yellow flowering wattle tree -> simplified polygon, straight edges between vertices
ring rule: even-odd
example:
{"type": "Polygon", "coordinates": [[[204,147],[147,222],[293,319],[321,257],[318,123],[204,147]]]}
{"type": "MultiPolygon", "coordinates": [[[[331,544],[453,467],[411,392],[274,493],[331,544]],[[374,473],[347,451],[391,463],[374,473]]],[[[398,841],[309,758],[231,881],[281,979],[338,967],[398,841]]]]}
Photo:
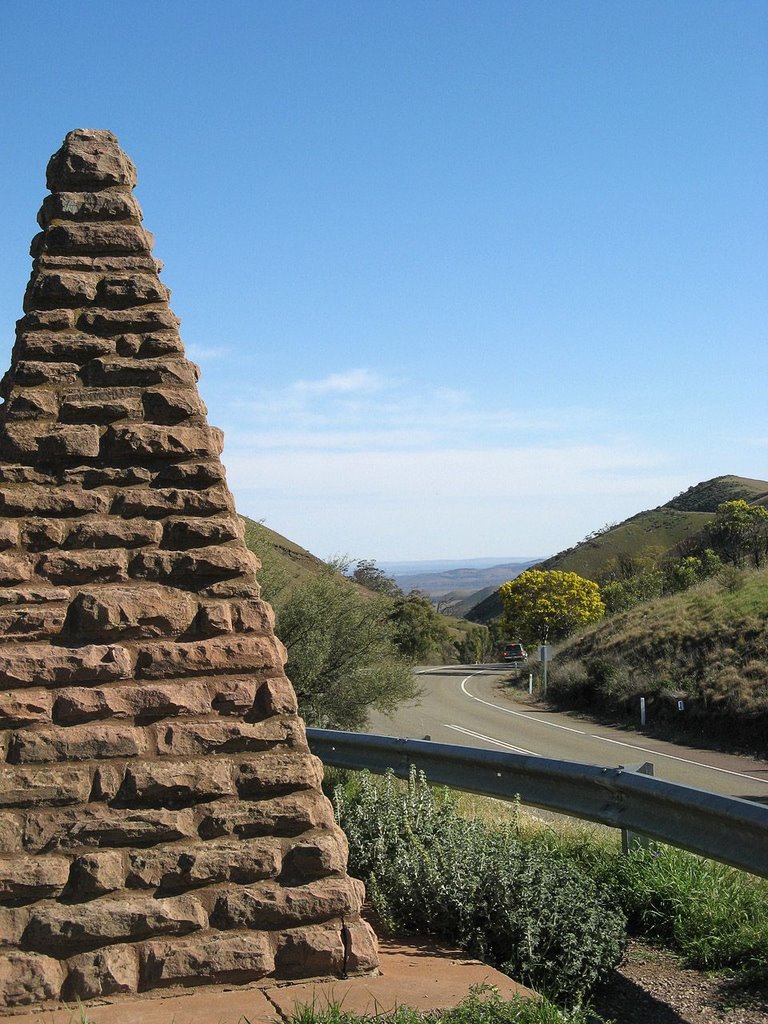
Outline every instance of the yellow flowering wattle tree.
{"type": "Polygon", "coordinates": [[[504,623],[509,631],[526,643],[560,641],[579,627],[599,620],[605,614],[605,606],[597,584],[572,572],[550,571],[531,569],[501,586],[499,591],[504,608],[504,623]]]}

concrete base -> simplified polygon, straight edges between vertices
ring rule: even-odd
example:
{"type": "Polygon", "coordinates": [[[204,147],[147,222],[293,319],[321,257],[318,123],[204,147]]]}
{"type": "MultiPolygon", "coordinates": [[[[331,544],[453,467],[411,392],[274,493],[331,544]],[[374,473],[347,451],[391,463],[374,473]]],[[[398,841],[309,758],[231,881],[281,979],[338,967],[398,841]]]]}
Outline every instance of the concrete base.
{"type": "Polygon", "coordinates": [[[91,1024],[198,1024],[269,1024],[288,1017],[295,1008],[308,1005],[320,1011],[329,1004],[340,1003],[347,1012],[371,1015],[381,1014],[404,1004],[420,1011],[449,1009],[464,1000],[473,986],[483,984],[494,985],[505,999],[517,994],[533,998],[533,992],[479,961],[465,958],[460,952],[417,941],[406,944],[380,939],[381,972],[378,976],[337,980],[237,987],[213,986],[182,991],[151,992],[138,998],[134,996],[89,1002],[81,1008],[59,1004],[32,1009],[0,1010],[0,1017],[9,1024],[79,1024],[83,1018],[91,1024]]]}

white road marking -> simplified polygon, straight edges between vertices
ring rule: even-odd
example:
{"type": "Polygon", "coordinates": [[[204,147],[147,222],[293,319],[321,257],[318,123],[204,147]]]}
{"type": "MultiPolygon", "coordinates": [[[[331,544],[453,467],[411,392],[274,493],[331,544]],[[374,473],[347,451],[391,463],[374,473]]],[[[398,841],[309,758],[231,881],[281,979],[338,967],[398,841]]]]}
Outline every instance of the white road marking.
{"type": "Polygon", "coordinates": [[[487,741],[509,749],[513,751],[534,756],[543,756],[535,752],[508,743],[499,739],[481,734],[459,726],[445,723],[444,727],[464,734],[474,738],[487,741]]]}
{"type": "Polygon", "coordinates": [[[539,724],[567,731],[613,744],[618,745],[652,754],[657,757],[662,757],[683,763],[726,774],[768,785],[768,780],[740,772],[726,769],[663,752],[658,750],[616,740],[595,734],[590,734],[580,730],[567,727],[524,713],[511,710],[475,696],[466,689],[466,684],[473,676],[485,673],[475,672],[465,677],[461,683],[461,691],[469,698],[494,709],[539,724]]]}
{"type": "MultiPolygon", "coordinates": [[[[514,716],[520,717],[533,720],[532,716],[505,708],[473,695],[467,690],[465,684],[473,676],[469,675],[463,679],[461,685],[462,692],[469,698],[487,706],[514,716]]],[[[545,721],[542,723],[554,728],[584,736],[590,735],[584,731],[554,723],[545,721]]],[[[483,674],[481,673],[475,673],[473,675],[483,674]]]]}

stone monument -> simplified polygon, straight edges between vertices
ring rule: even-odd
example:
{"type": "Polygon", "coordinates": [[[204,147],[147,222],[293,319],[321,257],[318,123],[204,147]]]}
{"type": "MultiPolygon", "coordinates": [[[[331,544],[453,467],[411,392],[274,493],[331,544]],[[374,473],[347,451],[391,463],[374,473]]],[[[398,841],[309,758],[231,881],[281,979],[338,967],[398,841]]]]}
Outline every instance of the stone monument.
{"type": "Polygon", "coordinates": [[[362,884],[346,875],[347,843],[320,788],[321,764],[309,751],[270,607],[261,600],[254,556],[247,550],[220,459],[222,432],[209,426],[197,388],[198,368],[187,360],[138,203],[132,194],[137,172],[110,132],[80,129],[70,133],[46,169],[49,190],[38,217],[42,230],[32,241],[33,268],[8,372],[0,385],[0,723],[0,1006],[181,986],[368,973],[377,967],[376,939],[360,917],[362,884]]]}

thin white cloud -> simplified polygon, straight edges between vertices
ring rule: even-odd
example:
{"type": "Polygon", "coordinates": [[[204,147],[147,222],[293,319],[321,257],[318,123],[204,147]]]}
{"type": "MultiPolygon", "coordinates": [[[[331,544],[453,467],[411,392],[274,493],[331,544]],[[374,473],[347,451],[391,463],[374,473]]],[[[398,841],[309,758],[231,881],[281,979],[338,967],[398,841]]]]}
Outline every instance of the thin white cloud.
{"type": "Polygon", "coordinates": [[[231,353],[229,348],[222,346],[210,346],[192,343],[186,346],[186,356],[193,361],[201,364],[205,364],[217,361],[226,357],[231,353]]]}
{"type": "Polygon", "coordinates": [[[288,493],[307,501],[315,498],[352,497],[381,500],[394,495],[447,500],[452,503],[506,500],[517,502],[547,490],[561,494],[565,506],[569,495],[600,492],[622,494],[647,484],[649,476],[673,480],[660,457],[608,446],[564,445],[558,447],[506,448],[464,450],[339,452],[293,451],[288,458],[283,452],[228,451],[226,461],[231,483],[236,489],[288,493]]]}
{"type": "Polygon", "coordinates": [[[228,409],[231,420],[224,425],[230,447],[318,449],[327,444],[329,450],[344,447],[351,451],[391,447],[398,450],[494,445],[526,436],[533,438],[570,436],[599,422],[600,413],[583,407],[549,408],[540,404],[534,395],[511,402],[506,389],[479,397],[459,388],[436,388],[399,379],[388,379],[368,369],[356,369],[312,381],[297,381],[284,388],[251,395],[248,400],[234,399],[228,409]]]}
{"type": "Polygon", "coordinates": [[[479,396],[466,389],[441,390],[383,377],[369,370],[353,370],[314,381],[303,381],[228,409],[235,422],[225,426],[228,477],[240,510],[259,519],[323,556],[343,549],[356,557],[395,558],[443,557],[453,554],[548,554],[574,543],[606,521],[616,521],[667,500],[691,483],[661,449],[641,446],[597,409],[543,407],[533,394],[512,404],[506,391],[479,396]]]}
{"type": "Polygon", "coordinates": [[[240,511],[259,519],[323,557],[342,550],[355,557],[414,558],[497,555],[544,556],[569,546],[605,522],[622,520],[640,510],[665,502],[689,484],[689,479],[651,455],[603,446],[563,446],[559,448],[400,452],[242,452],[226,454],[228,477],[240,511]]]}
{"type": "Polygon", "coordinates": [[[308,450],[351,451],[393,449],[398,451],[415,447],[421,449],[431,447],[438,439],[437,433],[424,429],[394,428],[386,430],[371,429],[366,431],[326,429],[320,430],[285,430],[247,432],[234,432],[227,436],[230,449],[298,451],[308,450]]]}
{"type": "Polygon", "coordinates": [[[339,394],[344,395],[376,392],[384,386],[384,379],[367,369],[360,368],[341,373],[336,373],[318,380],[299,380],[292,385],[291,390],[298,395],[316,396],[339,394]]]}

